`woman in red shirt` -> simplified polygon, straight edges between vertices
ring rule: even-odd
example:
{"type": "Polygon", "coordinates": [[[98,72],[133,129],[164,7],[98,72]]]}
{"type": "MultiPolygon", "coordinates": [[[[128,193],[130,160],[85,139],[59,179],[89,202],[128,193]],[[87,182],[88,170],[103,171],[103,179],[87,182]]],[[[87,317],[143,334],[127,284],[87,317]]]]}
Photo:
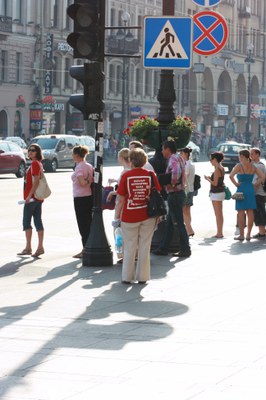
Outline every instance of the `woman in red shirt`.
{"type": "Polygon", "coordinates": [[[130,150],[129,157],[132,169],[123,174],[117,190],[119,197],[115,212],[115,223],[119,225],[120,219],[122,231],[124,251],[122,273],[122,283],[130,283],[135,280],[139,283],[146,283],[150,278],[150,247],[153,234],[156,224],[156,218],[149,218],[147,211],[147,206],[151,188],[151,173],[155,184],[158,191],[162,190],[156,176],[153,171],[149,171],[143,168],[147,161],[147,155],[141,148],[130,150]],[[135,258],[138,251],[138,259],[135,267],[135,258]]]}
{"type": "Polygon", "coordinates": [[[28,156],[32,161],[31,165],[28,169],[24,181],[24,197],[25,203],[23,213],[23,229],[25,232],[26,241],[26,245],[24,249],[17,255],[32,255],[34,257],[38,257],[42,254],[44,254],[43,242],[44,232],[41,215],[42,215],[42,206],[43,200],[39,200],[34,197],[35,190],[37,189],[39,183],[40,175],[43,170],[41,161],[43,158],[41,147],[37,144],[33,143],[35,144],[31,144],[28,150],[28,156]],[[31,244],[32,234],[32,230],[31,221],[33,217],[35,227],[37,231],[38,235],[38,246],[36,252],[32,254],[32,248],[31,244]]]}

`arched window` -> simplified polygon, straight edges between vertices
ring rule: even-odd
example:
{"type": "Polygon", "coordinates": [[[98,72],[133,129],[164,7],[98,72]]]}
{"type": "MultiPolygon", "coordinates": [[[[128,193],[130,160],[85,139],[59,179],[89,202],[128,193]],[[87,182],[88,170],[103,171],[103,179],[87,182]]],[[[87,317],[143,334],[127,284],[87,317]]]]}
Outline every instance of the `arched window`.
{"type": "Polygon", "coordinates": [[[110,92],[114,93],[115,91],[115,68],[113,64],[110,64],[109,67],[109,74],[108,78],[109,84],[109,92],[110,92]]]}

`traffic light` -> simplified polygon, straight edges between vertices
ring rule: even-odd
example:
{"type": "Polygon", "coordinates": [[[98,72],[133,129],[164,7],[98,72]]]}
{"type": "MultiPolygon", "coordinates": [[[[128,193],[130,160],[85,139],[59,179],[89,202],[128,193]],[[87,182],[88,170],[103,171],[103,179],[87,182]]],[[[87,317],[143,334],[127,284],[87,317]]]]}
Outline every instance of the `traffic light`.
{"type": "Polygon", "coordinates": [[[68,44],[73,48],[73,54],[74,58],[83,58],[91,60],[103,62],[104,58],[104,40],[105,18],[105,0],[74,0],[74,3],[67,8],[67,15],[74,20],[74,32],[68,35],[67,40],[68,44]]]}
{"type": "Polygon", "coordinates": [[[70,96],[69,103],[74,107],[80,110],[83,114],[85,120],[89,119],[88,118],[89,114],[99,114],[103,111],[104,107],[104,102],[102,101],[103,95],[103,88],[104,74],[101,68],[101,64],[97,62],[92,63],[86,63],[83,65],[75,65],[70,68],[70,73],[71,77],[77,80],[83,84],[83,88],[84,90],[83,94],[73,94],[70,96]]]}

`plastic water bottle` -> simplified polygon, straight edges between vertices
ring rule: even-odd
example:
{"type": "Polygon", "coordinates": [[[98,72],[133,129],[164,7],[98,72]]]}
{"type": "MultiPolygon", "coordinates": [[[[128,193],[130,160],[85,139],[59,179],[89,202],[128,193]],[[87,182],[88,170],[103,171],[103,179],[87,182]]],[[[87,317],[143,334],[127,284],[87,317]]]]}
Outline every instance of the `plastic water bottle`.
{"type": "Polygon", "coordinates": [[[117,227],[115,231],[115,248],[117,255],[121,255],[123,253],[123,249],[122,245],[123,245],[122,235],[122,231],[120,227],[117,227]]]}

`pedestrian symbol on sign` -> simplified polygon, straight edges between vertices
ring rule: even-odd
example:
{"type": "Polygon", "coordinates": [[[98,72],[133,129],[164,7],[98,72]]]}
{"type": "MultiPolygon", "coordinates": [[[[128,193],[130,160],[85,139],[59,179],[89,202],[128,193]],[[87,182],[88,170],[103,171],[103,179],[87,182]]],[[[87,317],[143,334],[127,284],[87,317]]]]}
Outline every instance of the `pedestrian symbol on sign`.
{"type": "Polygon", "coordinates": [[[175,59],[188,59],[188,57],[176,34],[176,33],[171,24],[169,20],[168,20],[159,34],[154,44],[149,52],[147,56],[148,59],[152,58],[175,59]]]}

